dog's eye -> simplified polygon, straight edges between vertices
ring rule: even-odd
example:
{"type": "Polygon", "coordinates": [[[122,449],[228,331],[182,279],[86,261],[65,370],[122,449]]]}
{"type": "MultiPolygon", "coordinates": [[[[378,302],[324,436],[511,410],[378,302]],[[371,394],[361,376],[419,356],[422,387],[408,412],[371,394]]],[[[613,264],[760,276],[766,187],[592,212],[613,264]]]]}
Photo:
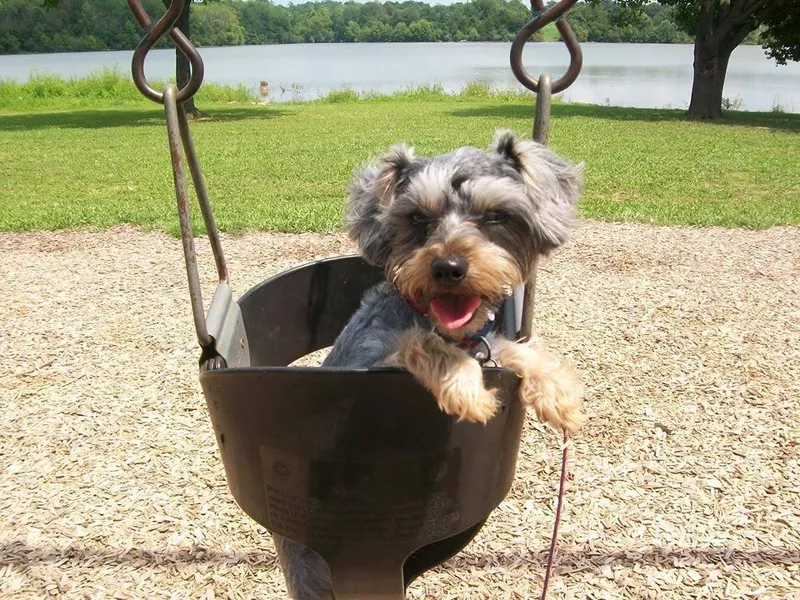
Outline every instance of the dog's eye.
{"type": "Polygon", "coordinates": [[[420,212],[414,212],[410,214],[409,213],[408,218],[412,224],[417,225],[427,224],[429,220],[427,216],[420,212]]]}
{"type": "Polygon", "coordinates": [[[463,184],[468,180],[468,176],[462,174],[458,174],[453,177],[451,183],[452,187],[456,192],[460,191],[463,184]]]}
{"type": "Polygon", "coordinates": [[[501,211],[487,211],[483,216],[483,222],[491,225],[496,224],[500,224],[504,222],[508,219],[508,214],[501,211]]]}

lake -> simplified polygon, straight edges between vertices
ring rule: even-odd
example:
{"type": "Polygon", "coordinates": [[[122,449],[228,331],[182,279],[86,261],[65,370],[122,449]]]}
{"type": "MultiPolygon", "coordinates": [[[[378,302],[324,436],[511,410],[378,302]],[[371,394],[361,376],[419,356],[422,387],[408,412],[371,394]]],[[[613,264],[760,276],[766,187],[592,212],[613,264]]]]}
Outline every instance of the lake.
{"type": "MultiPolygon", "coordinates": [[[[519,87],[509,68],[510,43],[420,43],[312,44],[226,47],[200,49],[206,68],[206,80],[227,84],[243,84],[256,91],[261,80],[269,81],[272,100],[310,99],[343,87],[359,90],[391,91],[424,84],[439,83],[448,91],[457,91],[470,81],[484,82],[496,87],[519,87]]],[[[559,95],[567,101],[619,106],[683,108],[688,106],[691,88],[693,47],[689,45],[587,43],[582,45],[584,56],[583,71],[574,85],[559,95]]],[[[741,46],[732,54],[724,94],[743,110],[800,112],[800,63],[779,66],[767,58],[760,46],[741,46]]],[[[57,73],[67,77],[80,76],[107,66],[128,73],[132,51],[0,56],[0,79],[26,80],[32,72],[57,73]]],[[[533,76],[548,70],[556,80],[563,72],[569,60],[565,45],[558,43],[529,43],[524,54],[524,63],[533,76]]],[[[174,55],[172,50],[156,50],[148,57],[146,72],[151,79],[167,79],[174,71],[174,55]]]]}

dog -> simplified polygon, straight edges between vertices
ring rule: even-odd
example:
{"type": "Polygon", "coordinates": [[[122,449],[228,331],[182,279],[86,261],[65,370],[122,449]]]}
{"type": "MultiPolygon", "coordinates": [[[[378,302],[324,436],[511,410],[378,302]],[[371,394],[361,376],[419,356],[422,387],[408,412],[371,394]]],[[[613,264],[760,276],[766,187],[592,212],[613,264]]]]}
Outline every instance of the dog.
{"type": "MultiPolygon", "coordinates": [[[[366,261],[385,270],[386,280],[366,293],[359,308],[336,340],[324,366],[357,368],[389,365],[407,370],[431,392],[441,410],[461,420],[486,424],[499,409],[495,391],[484,386],[479,352],[489,353],[496,365],[513,370],[520,378],[520,399],[546,424],[571,435],[586,421],[582,409],[583,387],[574,369],[549,351],[530,342],[505,339],[497,329],[497,314],[515,287],[526,282],[537,258],[546,256],[566,242],[575,223],[575,207],[581,191],[582,166],[568,162],[546,146],[517,138],[511,131],[498,130],[489,152],[468,146],[435,157],[417,157],[408,145],[395,145],[378,159],[358,170],[351,184],[346,225],[366,261]]],[[[274,536],[290,595],[297,600],[327,600],[332,597],[328,566],[315,552],[287,539],[274,536]]]]}

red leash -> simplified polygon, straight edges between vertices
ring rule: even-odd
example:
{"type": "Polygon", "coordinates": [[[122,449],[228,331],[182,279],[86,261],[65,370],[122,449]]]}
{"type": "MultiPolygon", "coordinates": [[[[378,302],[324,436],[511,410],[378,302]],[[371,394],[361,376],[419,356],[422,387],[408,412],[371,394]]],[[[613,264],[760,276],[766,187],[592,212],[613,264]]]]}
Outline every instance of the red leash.
{"type": "Polygon", "coordinates": [[[569,448],[568,444],[569,438],[565,432],[564,437],[564,445],[562,455],[562,461],[560,482],[557,503],[555,519],[548,558],[542,591],[541,600],[545,600],[546,598],[552,573],[553,565],[557,543],[558,532],[560,523],[568,471],[568,462],[569,448]]]}

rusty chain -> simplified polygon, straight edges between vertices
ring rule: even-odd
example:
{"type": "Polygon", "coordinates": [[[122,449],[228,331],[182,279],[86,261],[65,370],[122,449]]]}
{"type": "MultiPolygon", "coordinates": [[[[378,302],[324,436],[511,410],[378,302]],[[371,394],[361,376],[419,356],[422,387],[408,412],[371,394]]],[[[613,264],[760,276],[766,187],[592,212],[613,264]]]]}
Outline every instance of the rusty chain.
{"type": "Polygon", "coordinates": [[[218,231],[199,163],[183,104],[195,94],[202,84],[204,73],[203,63],[199,53],[182,32],[174,27],[183,10],[186,0],[173,0],[167,10],[154,25],[138,0],[128,0],[128,5],[136,20],[147,32],[136,47],[132,60],[132,74],[134,83],[142,94],[150,100],[164,105],[183,249],[189,286],[192,310],[198,341],[205,354],[213,355],[215,351],[215,340],[209,329],[204,309],[190,214],[189,194],[184,167],[187,162],[215,260],[219,286],[227,286],[229,275],[218,231]],[[191,74],[189,82],[181,89],[169,83],[163,91],[155,90],[147,81],[144,71],[144,64],[148,53],[164,35],[170,35],[179,50],[191,63],[191,74]]]}
{"type": "MultiPolygon", "coordinates": [[[[577,0],[562,0],[545,10],[542,0],[531,0],[533,19],[522,28],[512,44],[510,58],[512,72],[521,84],[536,94],[536,104],[532,134],[535,141],[546,145],[549,140],[549,126],[552,98],[552,94],[565,90],[576,80],[582,67],[583,59],[580,45],[574,32],[563,16],[577,3],[577,0]],[[538,31],[553,21],[569,51],[570,57],[570,64],[565,74],[554,83],[548,73],[542,73],[538,79],[531,77],[522,65],[522,54],[525,43],[538,31]]],[[[540,600],[546,599],[553,570],[568,474],[569,449],[570,445],[569,437],[565,432],[562,450],[561,473],[557,498],[556,510],[540,600]]],[[[537,267],[536,261],[524,287],[523,298],[523,307],[520,339],[529,340],[533,332],[533,320],[537,267]]]]}
{"type": "Polygon", "coordinates": [[[528,74],[522,63],[522,54],[525,43],[537,32],[549,24],[555,21],[558,30],[569,51],[570,57],[570,63],[566,73],[552,84],[552,93],[558,93],[569,87],[575,80],[581,71],[583,60],[581,48],[576,36],[570,25],[563,17],[579,0],[562,0],[545,10],[542,0],[531,0],[533,19],[522,28],[513,42],[511,48],[511,69],[518,81],[531,91],[538,92],[539,81],[528,74]]]}

